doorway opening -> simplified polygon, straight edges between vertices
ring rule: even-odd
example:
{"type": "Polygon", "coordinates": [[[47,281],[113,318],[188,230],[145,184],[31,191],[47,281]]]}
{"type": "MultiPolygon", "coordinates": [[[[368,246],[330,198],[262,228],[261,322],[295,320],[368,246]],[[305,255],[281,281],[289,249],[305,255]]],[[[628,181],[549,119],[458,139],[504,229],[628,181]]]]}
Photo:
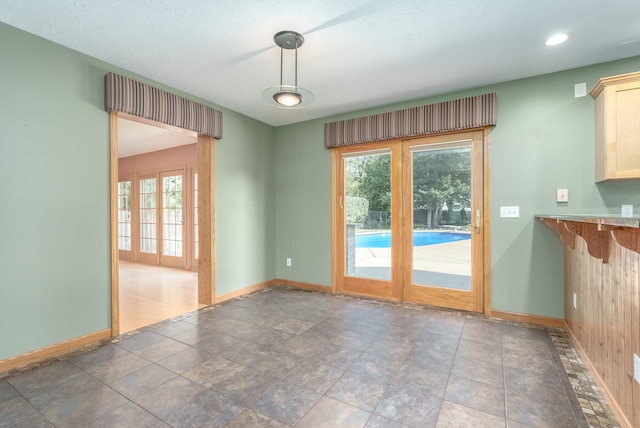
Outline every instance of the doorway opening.
{"type": "MultiPolygon", "coordinates": [[[[212,185],[212,165],[213,139],[196,135],[192,132],[119,113],[111,113],[112,169],[112,335],[118,335],[211,304],[213,295],[211,251],[204,251],[206,262],[203,282],[200,277],[198,244],[203,241],[205,248],[213,248],[211,233],[204,239],[198,236],[198,211],[212,212],[212,199],[203,204],[198,204],[198,165],[205,165],[205,174],[212,185]]],[[[212,216],[205,214],[204,219],[210,219],[207,229],[212,230],[212,216]]]]}

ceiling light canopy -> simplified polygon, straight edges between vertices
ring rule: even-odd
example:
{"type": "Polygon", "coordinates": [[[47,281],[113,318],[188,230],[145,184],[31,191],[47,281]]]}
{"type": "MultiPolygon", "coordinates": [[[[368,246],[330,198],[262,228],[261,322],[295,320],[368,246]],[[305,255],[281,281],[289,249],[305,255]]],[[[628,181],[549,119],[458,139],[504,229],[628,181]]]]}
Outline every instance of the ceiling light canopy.
{"type": "Polygon", "coordinates": [[[558,45],[559,44],[563,43],[569,39],[569,35],[566,33],[558,33],[553,35],[546,40],[545,45],[550,46],[558,45]]]}
{"type": "Polygon", "coordinates": [[[303,36],[296,32],[287,30],[278,32],[274,36],[274,40],[277,46],[281,47],[280,76],[280,85],[268,88],[262,92],[263,99],[268,103],[275,106],[283,108],[299,108],[309,105],[315,98],[312,92],[298,86],[297,79],[297,53],[298,49],[304,42],[303,36]],[[294,85],[283,85],[283,62],[285,50],[295,50],[294,65],[294,85]]]}

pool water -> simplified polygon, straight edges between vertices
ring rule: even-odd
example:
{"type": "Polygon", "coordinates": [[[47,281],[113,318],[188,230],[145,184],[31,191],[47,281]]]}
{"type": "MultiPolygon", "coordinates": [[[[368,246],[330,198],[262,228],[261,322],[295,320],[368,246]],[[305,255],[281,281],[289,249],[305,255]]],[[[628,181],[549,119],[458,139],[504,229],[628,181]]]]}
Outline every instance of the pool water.
{"type": "MultiPolygon", "coordinates": [[[[413,246],[424,246],[470,239],[471,235],[466,233],[438,232],[413,231],[413,246]]],[[[391,234],[387,232],[383,233],[361,234],[356,235],[355,241],[356,243],[356,248],[389,248],[391,245],[391,234]]]]}

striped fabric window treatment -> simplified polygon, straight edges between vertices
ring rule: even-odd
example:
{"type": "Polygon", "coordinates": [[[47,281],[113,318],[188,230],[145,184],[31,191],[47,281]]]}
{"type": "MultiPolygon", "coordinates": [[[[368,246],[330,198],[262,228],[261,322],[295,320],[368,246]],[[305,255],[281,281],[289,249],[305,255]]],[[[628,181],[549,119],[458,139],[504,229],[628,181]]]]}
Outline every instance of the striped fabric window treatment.
{"type": "Polygon", "coordinates": [[[481,95],[401,110],[339,121],[325,124],[325,147],[329,148],[345,146],[363,143],[462,130],[494,125],[496,124],[496,110],[497,98],[495,92],[481,95]]]}
{"type": "Polygon", "coordinates": [[[142,83],[113,73],[107,73],[105,77],[105,110],[110,111],[117,111],[210,136],[218,139],[222,139],[222,112],[212,108],[142,83]]]}

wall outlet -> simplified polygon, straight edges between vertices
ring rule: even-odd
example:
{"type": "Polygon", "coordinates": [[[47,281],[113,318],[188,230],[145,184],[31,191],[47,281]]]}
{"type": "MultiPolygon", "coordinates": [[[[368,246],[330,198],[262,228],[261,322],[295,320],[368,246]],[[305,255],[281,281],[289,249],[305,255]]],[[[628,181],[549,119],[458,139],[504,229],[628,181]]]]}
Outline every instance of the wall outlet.
{"type": "Polygon", "coordinates": [[[568,189],[557,189],[557,197],[556,199],[558,203],[568,202],[568,189]]]}
{"type": "Polygon", "coordinates": [[[286,258],[286,265],[287,267],[291,267],[292,265],[292,259],[290,258],[286,258]]]}
{"type": "Polygon", "coordinates": [[[573,308],[576,309],[577,309],[577,295],[574,291],[573,296],[573,308]]]}
{"type": "Polygon", "coordinates": [[[500,217],[503,218],[519,218],[519,206],[501,206],[500,209],[500,217]]]}
{"type": "Polygon", "coordinates": [[[634,377],[636,382],[640,383],[640,358],[638,355],[634,354],[634,377]]]}
{"type": "Polygon", "coordinates": [[[621,205],[621,217],[633,217],[633,205],[621,205]]]}

